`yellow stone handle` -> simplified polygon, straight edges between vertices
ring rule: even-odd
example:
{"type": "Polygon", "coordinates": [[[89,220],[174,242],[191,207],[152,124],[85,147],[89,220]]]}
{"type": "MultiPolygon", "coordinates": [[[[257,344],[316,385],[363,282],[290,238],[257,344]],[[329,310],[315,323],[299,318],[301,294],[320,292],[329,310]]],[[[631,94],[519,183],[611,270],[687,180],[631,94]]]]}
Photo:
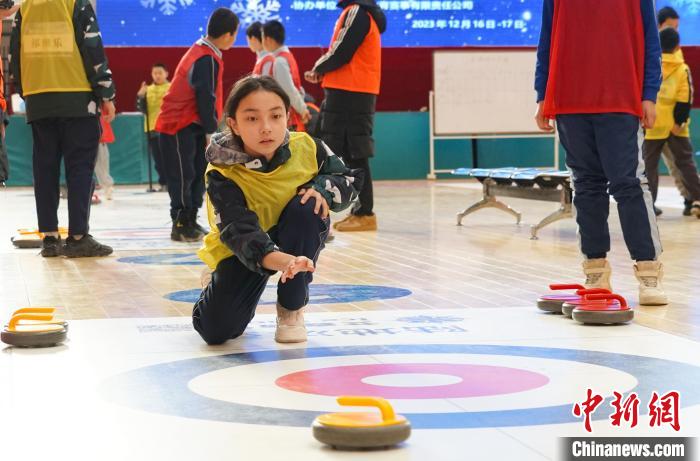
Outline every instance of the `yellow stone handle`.
{"type": "Polygon", "coordinates": [[[378,397],[356,396],[342,396],[337,398],[338,403],[343,406],[353,406],[376,407],[381,411],[383,421],[392,421],[396,419],[395,413],[391,405],[387,400],[378,397]]]}
{"type": "Polygon", "coordinates": [[[26,313],[24,314],[19,314],[12,317],[9,323],[8,328],[9,331],[15,331],[18,323],[22,320],[47,321],[47,322],[53,320],[53,315],[31,314],[26,313]]]}
{"type": "Polygon", "coordinates": [[[52,314],[55,312],[55,308],[47,307],[25,307],[27,308],[22,308],[15,311],[12,315],[13,317],[19,314],[52,314]]]}

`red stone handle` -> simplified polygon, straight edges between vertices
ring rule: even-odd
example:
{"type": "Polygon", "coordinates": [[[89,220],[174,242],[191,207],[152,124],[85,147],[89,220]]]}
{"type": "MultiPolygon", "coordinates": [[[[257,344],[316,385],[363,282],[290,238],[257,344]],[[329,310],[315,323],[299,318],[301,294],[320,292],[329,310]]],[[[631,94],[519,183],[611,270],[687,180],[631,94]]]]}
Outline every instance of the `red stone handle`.
{"type": "Polygon", "coordinates": [[[580,290],[585,289],[585,286],[578,284],[550,284],[549,287],[552,290],[580,290]]]}
{"type": "Polygon", "coordinates": [[[592,301],[597,300],[615,300],[619,301],[622,308],[627,307],[627,303],[624,297],[621,296],[621,295],[609,293],[610,294],[595,294],[585,295],[583,299],[592,301]]]}

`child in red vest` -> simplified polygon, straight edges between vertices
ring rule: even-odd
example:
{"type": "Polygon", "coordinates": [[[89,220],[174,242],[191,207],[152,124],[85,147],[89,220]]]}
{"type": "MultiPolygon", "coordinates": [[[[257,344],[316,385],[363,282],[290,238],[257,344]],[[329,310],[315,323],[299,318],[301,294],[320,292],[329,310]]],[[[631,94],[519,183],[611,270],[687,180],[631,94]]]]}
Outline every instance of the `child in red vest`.
{"type": "Polygon", "coordinates": [[[196,221],[198,211],[203,203],[204,189],[205,151],[209,136],[216,131],[223,112],[223,68],[222,51],[230,49],[235,41],[239,24],[238,16],[229,9],[220,7],[212,13],[207,26],[207,36],[197,41],[185,54],[178,65],[170,88],[165,96],[156,125],[156,131],[160,133],[160,145],[168,178],[168,190],[171,201],[171,217],[173,222],[171,238],[176,241],[199,241],[207,232],[196,221]]]}
{"type": "Polygon", "coordinates": [[[262,41],[262,23],[255,21],[246,30],[246,40],[249,48],[256,56],[256,61],[252,73],[255,75],[261,75],[262,66],[264,62],[271,62],[263,60],[269,53],[264,49],[262,41]]]}
{"type": "Polygon", "coordinates": [[[278,21],[272,20],[265,23],[262,27],[262,43],[265,50],[268,54],[259,59],[253,74],[273,77],[284,90],[290,99],[291,103],[289,122],[289,128],[294,131],[305,131],[304,125],[311,120],[311,116],[304,99],[305,93],[302,85],[297,62],[288,47],[284,45],[285,37],[285,27],[278,21]]]}
{"type": "Polygon", "coordinates": [[[653,0],[544,0],[542,28],[538,50],[535,83],[538,105],[536,121],[541,130],[553,132],[550,120],[555,119],[562,143],[566,150],[566,163],[572,172],[577,223],[579,228],[580,248],[585,258],[583,266],[587,287],[610,287],[611,269],[605,257],[611,248],[608,221],[610,194],[615,198],[625,241],[631,256],[636,262],[634,270],[639,282],[639,303],[643,305],[661,305],[669,302],[661,285],[663,270],[658,258],[661,253],[661,244],[641,153],[644,130],[654,127],[656,98],[661,84],[661,53],[653,0]],[[600,19],[602,10],[608,18],[615,18],[615,24],[600,19]]]}

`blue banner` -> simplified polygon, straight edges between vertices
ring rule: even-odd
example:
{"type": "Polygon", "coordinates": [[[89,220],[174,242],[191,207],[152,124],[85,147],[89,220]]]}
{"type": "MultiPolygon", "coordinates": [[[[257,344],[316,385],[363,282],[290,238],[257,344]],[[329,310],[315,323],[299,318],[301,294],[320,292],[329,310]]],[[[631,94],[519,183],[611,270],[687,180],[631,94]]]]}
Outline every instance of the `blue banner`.
{"type": "MultiPolygon", "coordinates": [[[[243,23],[236,45],[245,45],[245,28],[254,21],[281,20],[287,29],[287,45],[328,47],[335,23],[341,11],[334,1],[317,0],[98,0],[98,17],[106,46],[188,46],[205,33],[208,16],[217,7],[232,7],[243,23]]],[[[387,17],[387,29],[382,38],[384,47],[425,46],[514,46],[535,45],[539,36],[539,28],[543,0],[518,0],[506,1],[484,0],[381,0],[377,3],[382,7],[387,17]]]]}

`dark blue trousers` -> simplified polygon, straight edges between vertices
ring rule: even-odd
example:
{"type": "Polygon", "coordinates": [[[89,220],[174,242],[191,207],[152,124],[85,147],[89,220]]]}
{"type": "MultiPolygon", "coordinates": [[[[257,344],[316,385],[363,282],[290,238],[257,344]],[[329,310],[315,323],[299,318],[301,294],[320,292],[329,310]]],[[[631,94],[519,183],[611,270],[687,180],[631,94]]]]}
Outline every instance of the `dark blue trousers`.
{"type": "Polygon", "coordinates": [[[610,238],[608,225],[609,205],[609,195],[613,196],[616,201],[624,238],[632,259],[639,261],[656,260],[662,251],[651,196],[649,190],[641,151],[644,135],[638,118],[632,114],[608,113],[604,114],[574,114],[558,115],[556,119],[561,141],[566,151],[566,164],[573,174],[574,202],[582,252],[587,258],[603,258],[610,249],[610,238]]]}
{"type": "MultiPolygon", "coordinates": [[[[212,280],[202,292],[193,310],[193,324],[195,329],[208,344],[219,344],[242,335],[247,326],[254,316],[257,305],[270,276],[251,271],[244,266],[235,255],[221,261],[212,275],[212,280]]],[[[321,218],[313,212],[316,200],[312,199],[302,206],[300,202],[301,198],[297,196],[289,202],[280,217],[279,224],[268,234],[283,252],[297,256],[306,256],[316,263],[329,231],[330,220],[321,218]]],[[[277,300],[285,309],[298,310],[309,302],[309,285],[313,279],[312,273],[298,273],[293,279],[283,284],[279,282],[277,290],[277,300]]]]}
{"type": "Polygon", "coordinates": [[[88,233],[92,193],[94,188],[93,177],[101,131],[99,119],[95,116],[69,118],[49,118],[36,120],[31,123],[33,138],[33,166],[34,188],[39,232],[58,232],[59,187],[61,160],[64,162],[68,195],[69,235],[83,235],[88,233]]]}

